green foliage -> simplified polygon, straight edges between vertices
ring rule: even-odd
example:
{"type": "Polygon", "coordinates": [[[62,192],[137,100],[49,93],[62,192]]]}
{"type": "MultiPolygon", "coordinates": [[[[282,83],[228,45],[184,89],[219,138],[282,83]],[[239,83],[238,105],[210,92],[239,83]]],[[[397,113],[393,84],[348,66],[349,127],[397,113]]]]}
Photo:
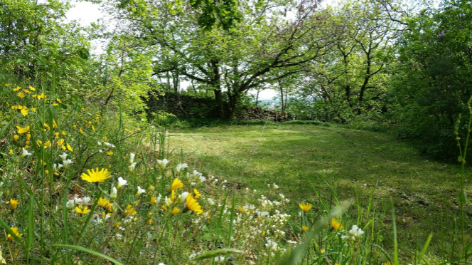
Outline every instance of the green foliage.
{"type": "MultiPolygon", "coordinates": [[[[465,119],[469,114],[467,106],[467,102],[471,96],[472,87],[470,81],[472,77],[471,51],[472,31],[472,25],[462,22],[472,19],[472,12],[470,1],[460,1],[456,2],[445,2],[439,10],[424,10],[419,14],[408,21],[408,29],[398,41],[399,63],[395,70],[396,74],[391,77],[391,90],[388,95],[395,100],[391,109],[391,117],[397,127],[398,134],[402,137],[421,139],[423,152],[435,158],[455,159],[457,155],[454,132],[454,126],[459,114],[465,119]]],[[[462,139],[467,130],[461,125],[459,132],[462,139]]]]}

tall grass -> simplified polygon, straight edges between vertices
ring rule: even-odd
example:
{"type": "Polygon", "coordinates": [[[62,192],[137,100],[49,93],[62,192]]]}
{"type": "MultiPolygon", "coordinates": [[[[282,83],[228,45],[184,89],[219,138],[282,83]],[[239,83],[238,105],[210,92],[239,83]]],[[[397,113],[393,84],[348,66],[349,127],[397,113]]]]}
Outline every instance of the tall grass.
{"type": "MultiPolygon", "coordinates": [[[[292,194],[280,194],[277,184],[271,184],[265,193],[231,183],[220,176],[204,175],[185,164],[185,153],[177,154],[169,148],[169,135],[166,128],[134,121],[119,109],[107,109],[64,95],[58,95],[54,86],[16,81],[1,82],[0,100],[6,104],[1,105],[0,139],[2,144],[0,225],[4,230],[4,236],[0,240],[2,255],[0,260],[12,264],[102,264],[107,261],[116,264],[326,264],[399,264],[403,261],[397,247],[395,213],[391,206],[394,238],[394,249],[385,248],[381,233],[386,229],[382,217],[389,211],[377,208],[371,195],[366,208],[360,206],[360,197],[354,197],[352,201],[342,202],[336,192],[335,181],[320,175],[318,180],[330,190],[330,197],[324,197],[315,186],[312,193],[317,195],[317,201],[307,198],[296,212],[290,211],[290,205],[298,205],[303,202],[291,200],[292,194]]],[[[427,249],[430,238],[425,238],[417,257],[409,262],[429,263],[427,249]]],[[[460,260],[467,264],[472,246],[464,247],[460,260]]],[[[460,218],[462,240],[466,220],[462,214],[460,218]]]]}

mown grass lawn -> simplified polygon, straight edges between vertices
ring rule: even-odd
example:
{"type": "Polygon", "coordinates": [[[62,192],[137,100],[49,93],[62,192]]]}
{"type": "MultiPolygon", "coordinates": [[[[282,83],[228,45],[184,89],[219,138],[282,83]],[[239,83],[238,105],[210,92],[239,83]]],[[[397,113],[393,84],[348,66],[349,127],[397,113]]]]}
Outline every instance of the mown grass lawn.
{"type": "MultiPolygon", "coordinates": [[[[382,230],[384,237],[383,247],[390,253],[393,247],[391,207],[390,201],[394,202],[401,255],[407,259],[421,248],[429,234],[434,233],[429,255],[439,256],[451,255],[455,220],[459,218],[459,205],[456,198],[459,192],[460,166],[437,161],[431,161],[421,155],[410,145],[386,134],[329,127],[306,125],[287,125],[282,124],[267,126],[244,174],[242,173],[261,134],[262,125],[206,127],[193,129],[173,129],[168,139],[175,159],[183,152],[185,162],[206,174],[227,179],[229,183],[223,184],[236,193],[237,188],[248,188],[271,194],[267,184],[275,183],[280,186],[279,191],[291,199],[294,213],[302,199],[316,204],[323,200],[335,200],[326,181],[330,182],[340,200],[352,198],[356,200],[351,215],[358,215],[359,211],[366,212],[371,194],[373,194],[372,209],[378,228],[382,230]]],[[[470,204],[466,208],[466,236],[470,242],[472,210],[470,204]]],[[[468,195],[472,196],[470,181],[471,170],[466,168],[467,183],[466,188],[468,195]]],[[[360,220],[364,225],[368,220],[360,220]]]]}

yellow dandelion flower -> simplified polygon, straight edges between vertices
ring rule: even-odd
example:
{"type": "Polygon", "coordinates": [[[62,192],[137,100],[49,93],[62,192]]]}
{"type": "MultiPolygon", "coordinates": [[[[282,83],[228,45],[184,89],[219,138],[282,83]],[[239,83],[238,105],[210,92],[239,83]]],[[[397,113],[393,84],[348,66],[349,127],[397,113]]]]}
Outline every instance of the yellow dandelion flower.
{"type": "Polygon", "coordinates": [[[194,188],[195,198],[195,199],[199,199],[197,198],[201,197],[201,195],[196,188],[195,190],[194,188]]]}
{"type": "Polygon", "coordinates": [[[12,149],[11,149],[9,150],[10,154],[12,154],[13,156],[14,152],[12,149]]]}
{"type": "Polygon", "coordinates": [[[306,212],[310,210],[312,208],[312,204],[308,203],[304,202],[306,203],[300,203],[299,205],[302,211],[306,212]]]}
{"type": "Polygon", "coordinates": [[[77,213],[82,214],[86,214],[92,211],[90,209],[89,210],[87,206],[78,206],[75,208],[77,213]]]}
{"type": "Polygon", "coordinates": [[[62,103],[62,101],[58,98],[56,98],[56,101],[60,103],[62,103]]]}
{"type": "Polygon", "coordinates": [[[10,199],[10,205],[12,210],[15,210],[19,204],[19,201],[14,199],[10,199]]]}
{"type": "Polygon", "coordinates": [[[343,226],[334,218],[332,218],[331,221],[331,225],[332,229],[337,230],[343,229],[343,226]]]}
{"type": "Polygon", "coordinates": [[[110,150],[111,151],[107,152],[107,156],[108,154],[109,156],[113,155],[113,152],[110,150]]]}
{"type": "Polygon", "coordinates": [[[18,135],[14,135],[13,138],[14,141],[17,141],[19,137],[18,135]]]}
{"type": "Polygon", "coordinates": [[[302,231],[304,231],[304,232],[308,230],[308,227],[306,226],[302,226],[302,231]]]}
{"type": "Polygon", "coordinates": [[[96,170],[92,169],[87,171],[88,174],[82,173],[81,177],[82,179],[83,180],[89,182],[105,182],[103,181],[109,178],[111,173],[108,170],[103,168],[99,171],[97,167],[96,170]]]}
{"type": "Polygon", "coordinates": [[[19,92],[17,95],[19,96],[17,97],[24,98],[25,96],[26,95],[22,92],[19,92]]]}
{"type": "Polygon", "coordinates": [[[324,248],[323,250],[322,248],[320,251],[321,254],[324,254],[325,252],[324,248]]]}
{"type": "Polygon", "coordinates": [[[29,89],[33,91],[35,91],[35,88],[31,86],[29,86],[29,89]]]}
{"type": "Polygon", "coordinates": [[[157,199],[156,197],[152,197],[150,201],[150,205],[153,205],[157,199]]]}
{"type": "Polygon", "coordinates": [[[174,180],[171,187],[171,191],[174,191],[175,190],[183,187],[183,183],[178,179],[177,178],[175,179],[174,180]]]}
{"type": "Polygon", "coordinates": [[[98,205],[101,207],[105,207],[109,202],[110,201],[106,198],[100,198],[98,201],[98,205]]]}
{"type": "Polygon", "coordinates": [[[180,210],[176,207],[174,207],[172,211],[173,216],[174,215],[180,212],[180,210]]]}
{"type": "Polygon", "coordinates": [[[28,114],[28,110],[23,108],[21,111],[21,113],[23,116],[27,116],[28,114]]]}
{"type": "Polygon", "coordinates": [[[195,200],[191,194],[188,194],[186,198],[186,205],[188,209],[193,211],[198,215],[203,213],[203,210],[201,209],[201,205],[195,200]]]}
{"type": "Polygon", "coordinates": [[[67,132],[63,131],[60,133],[64,136],[67,134],[65,133],[67,132]]]}
{"type": "Polygon", "coordinates": [[[19,134],[23,134],[29,131],[30,127],[31,126],[27,126],[23,128],[19,126],[16,126],[17,130],[19,134]]]}
{"type": "MultiPolygon", "coordinates": [[[[18,232],[18,228],[16,227],[12,227],[10,228],[14,234],[18,237],[20,237],[23,235],[18,232]]],[[[9,240],[13,240],[15,238],[10,234],[7,235],[7,236],[9,240]]]]}
{"type": "Polygon", "coordinates": [[[79,128],[80,133],[84,134],[83,133],[85,132],[81,129],[83,128],[79,128]]]}
{"type": "Polygon", "coordinates": [[[14,89],[13,90],[14,92],[18,91],[22,88],[18,86],[14,89]]]}

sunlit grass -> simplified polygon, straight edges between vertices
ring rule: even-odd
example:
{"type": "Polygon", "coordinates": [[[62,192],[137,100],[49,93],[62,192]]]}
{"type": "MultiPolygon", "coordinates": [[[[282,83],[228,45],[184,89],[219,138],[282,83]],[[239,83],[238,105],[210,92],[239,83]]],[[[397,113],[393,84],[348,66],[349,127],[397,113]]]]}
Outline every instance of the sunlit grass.
{"type": "MultiPolygon", "coordinates": [[[[388,210],[384,218],[380,218],[388,208],[392,198],[396,210],[400,251],[403,258],[411,258],[424,243],[429,234],[434,233],[429,253],[439,256],[450,255],[453,239],[454,221],[459,212],[459,205],[456,198],[459,191],[460,166],[438,161],[431,161],[420,155],[409,143],[399,141],[392,136],[386,134],[337,128],[307,125],[280,125],[267,126],[257,150],[241,180],[241,184],[264,193],[272,192],[266,185],[275,182],[280,185],[280,191],[296,201],[309,200],[316,202],[320,200],[314,190],[320,191],[323,200],[334,200],[323,178],[330,182],[340,200],[354,198],[365,211],[369,203],[369,196],[373,193],[372,208],[377,208],[376,221],[383,224],[382,234],[384,246],[388,249],[393,247],[392,220],[388,210]]],[[[232,186],[238,186],[239,178],[253,148],[259,137],[262,126],[258,125],[246,126],[242,125],[178,130],[174,130],[171,135],[171,146],[185,153],[190,164],[209,174],[225,175],[232,186]]],[[[472,216],[472,209],[470,205],[464,208],[468,216],[472,216]]],[[[472,186],[466,185],[467,193],[472,194],[472,186]]],[[[471,174],[471,170],[467,168],[466,176],[471,174]]],[[[292,211],[296,211],[296,205],[292,205],[292,211]]],[[[468,232],[467,240],[472,241],[468,232]]]]}

